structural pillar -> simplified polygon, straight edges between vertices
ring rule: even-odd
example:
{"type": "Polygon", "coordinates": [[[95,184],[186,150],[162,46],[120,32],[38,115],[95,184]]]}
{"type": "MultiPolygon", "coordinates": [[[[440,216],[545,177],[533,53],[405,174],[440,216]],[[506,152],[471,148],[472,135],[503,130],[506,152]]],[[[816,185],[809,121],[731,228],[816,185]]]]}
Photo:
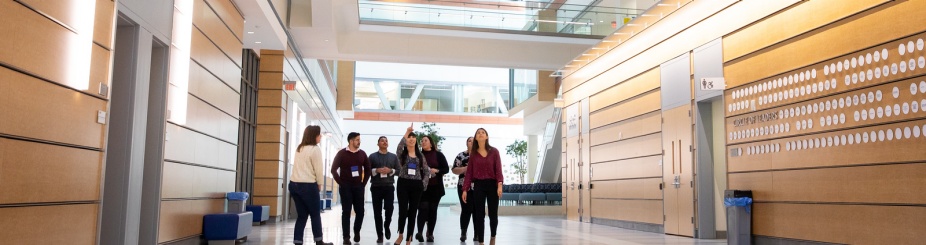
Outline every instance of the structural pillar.
{"type": "Polygon", "coordinates": [[[284,58],[283,51],[277,50],[261,50],[261,60],[259,68],[258,104],[257,119],[254,189],[252,194],[252,204],[257,205],[263,205],[270,206],[270,219],[279,221],[284,205],[284,191],[282,187],[286,170],[285,154],[287,145],[286,140],[286,122],[287,114],[286,107],[287,96],[283,89],[283,68],[284,58]]]}

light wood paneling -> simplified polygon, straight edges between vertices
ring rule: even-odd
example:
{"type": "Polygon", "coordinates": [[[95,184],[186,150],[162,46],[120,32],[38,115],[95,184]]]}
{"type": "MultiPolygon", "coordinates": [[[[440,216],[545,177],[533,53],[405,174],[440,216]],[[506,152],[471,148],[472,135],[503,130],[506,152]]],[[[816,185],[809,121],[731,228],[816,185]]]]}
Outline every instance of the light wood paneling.
{"type": "Polygon", "coordinates": [[[276,142],[281,143],[285,142],[285,132],[286,134],[285,128],[277,125],[257,125],[256,140],[258,142],[276,142]]]}
{"type": "Polygon", "coordinates": [[[106,111],[106,102],[44,81],[39,80],[5,68],[0,68],[0,77],[4,78],[4,91],[16,91],[0,97],[0,116],[4,123],[0,125],[0,132],[13,135],[78,145],[97,148],[103,148],[103,125],[96,122],[97,111],[106,111]],[[42,95],[40,99],[35,95],[42,95]]]}
{"type": "Polygon", "coordinates": [[[222,198],[226,192],[234,191],[234,186],[235,172],[170,162],[164,162],[162,188],[162,198],[168,199],[173,198],[222,198]]]}
{"type": "Polygon", "coordinates": [[[620,180],[598,181],[593,181],[594,187],[591,191],[591,196],[593,199],[602,198],[630,199],[638,199],[663,200],[663,191],[658,187],[662,180],[661,176],[655,178],[620,180]]]}
{"type": "Polygon", "coordinates": [[[788,105],[727,118],[725,127],[731,131],[727,135],[727,142],[731,144],[774,138],[788,137],[799,135],[875,125],[926,117],[926,112],[919,108],[926,104],[926,94],[919,92],[922,84],[922,91],[926,92],[926,84],[921,77],[824,97],[788,105]],[[768,120],[763,122],[758,120],[754,123],[737,126],[736,123],[766,114],[777,115],[777,119],[768,120]],[[895,87],[898,93],[897,99],[892,95],[895,87]]]}
{"type": "Polygon", "coordinates": [[[100,193],[102,153],[88,150],[0,138],[0,172],[4,177],[0,179],[0,198],[0,203],[6,204],[14,203],[56,202],[73,201],[90,201],[99,200],[100,193]]]}
{"type": "MultiPolygon", "coordinates": [[[[220,139],[230,142],[237,143],[238,137],[238,122],[237,118],[225,113],[200,99],[191,95],[188,96],[187,115],[188,113],[186,126],[195,130],[220,139]]],[[[236,113],[231,115],[238,115],[236,113]]]]}
{"type": "Polygon", "coordinates": [[[926,222],[922,222],[926,217],[926,207],[916,206],[883,206],[849,205],[805,204],[766,203],[754,203],[753,208],[753,234],[758,235],[845,244],[920,244],[926,236],[922,231],[926,229],[926,222]]]}
{"type": "Polygon", "coordinates": [[[0,14],[0,23],[6,23],[0,27],[0,32],[13,34],[17,37],[0,39],[0,46],[7,47],[15,47],[0,50],[0,61],[52,81],[82,90],[92,94],[97,94],[100,81],[88,81],[83,70],[94,66],[94,72],[102,69],[97,67],[107,67],[105,75],[109,75],[107,59],[96,59],[93,54],[95,46],[89,38],[85,39],[14,1],[3,1],[0,5],[3,14],[0,14]]]}
{"type": "Polygon", "coordinates": [[[662,168],[660,164],[662,157],[660,154],[655,156],[643,157],[617,161],[593,164],[592,167],[593,171],[592,180],[622,179],[627,178],[653,177],[662,176],[662,168]]]}
{"type": "MultiPolygon", "coordinates": [[[[262,89],[258,91],[258,106],[276,106],[285,105],[286,95],[283,90],[266,89],[262,89]]],[[[263,80],[260,81],[263,82],[263,80]]]]}
{"type": "Polygon", "coordinates": [[[87,4],[87,1],[73,0],[46,1],[38,0],[20,0],[18,1],[53,19],[73,29],[80,35],[93,35],[93,41],[97,42],[103,45],[107,48],[111,47],[112,36],[113,16],[115,3],[110,0],[95,0],[95,4],[87,4]],[[92,25],[87,25],[89,21],[92,21],[92,25]]]}
{"type": "MultiPolygon", "coordinates": [[[[262,49],[261,60],[259,67],[259,71],[263,74],[265,72],[277,72],[282,74],[284,70],[284,56],[275,54],[263,53],[262,49]]],[[[278,87],[274,87],[278,89],[283,86],[278,87]]],[[[260,88],[264,88],[263,86],[260,88]]],[[[260,80],[263,81],[263,79],[260,80]]]]}
{"type": "Polygon", "coordinates": [[[255,161],[255,165],[254,178],[280,178],[284,177],[284,164],[286,164],[281,161],[255,161]]]}
{"type": "Polygon", "coordinates": [[[75,205],[37,206],[25,207],[16,207],[0,208],[0,233],[4,244],[96,244],[97,234],[97,223],[99,204],[77,204],[75,205]]]}
{"type": "Polygon", "coordinates": [[[255,159],[260,160],[283,160],[283,155],[282,150],[284,145],[280,143],[256,143],[256,150],[255,159]]]}
{"type": "Polygon", "coordinates": [[[856,129],[817,134],[743,144],[727,146],[728,162],[728,171],[733,172],[830,166],[842,166],[881,163],[908,162],[917,162],[926,161],[926,151],[921,150],[926,141],[926,137],[922,133],[926,123],[926,119],[913,121],[889,124],[856,129]],[[742,156],[730,156],[730,152],[742,150],[742,156]],[[920,135],[916,136],[914,127],[919,128],[920,135]],[[871,141],[872,133],[878,142],[871,141]],[[884,132],[884,140],[881,140],[881,132],[884,132]],[[844,135],[846,139],[846,143],[841,142],[844,135]],[[888,131],[893,132],[893,136],[888,136],[888,131]],[[796,151],[791,145],[796,146],[800,144],[796,151]],[[840,139],[837,146],[835,139],[840,139]],[[848,141],[852,136],[852,143],[848,141]],[[833,144],[828,143],[833,139],[833,144]],[[898,132],[901,138],[897,138],[898,132]]]}
{"type": "Polygon", "coordinates": [[[239,40],[243,40],[244,18],[240,14],[231,1],[232,0],[206,0],[215,12],[235,35],[239,40]]]}
{"type": "Polygon", "coordinates": [[[590,113],[590,128],[597,128],[604,125],[616,122],[651,112],[659,110],[661,102],[660,97],[661,93],[659,91],[655,91],[640,96],[619,104],[590,113]]]}
{"type": "Polygon", "coordinates": [[[94,34],[94,41],[102,45],[108,49],[112,50],[113,44],[113,33],[115,18],[115,1],[109,0],[97,0],[96,8],[94,34]]]}
{"type": "Polygon", "coordinates": [[[734,59],[783,41],[800,34],[828,24],[835,21],[890,1],[883,0],[842,1],[838,0],[823,0],[821,1],[804,1],[786,10],[768,17],[745,28],[725,36],[723,40],[724,50],[724,62],[734,59]]]}
{"type": "Polygon", "coordinates": [[[753,102],[756,110],[760,110],[777,107],[824,96],[840,94],[845,92],[909,78],[926,74],[926,66],[920,67],[918,63],[919,57],[926,57],[926,50],[916,50],[899,55],[897,46],[904,44],[915,43],[926,38],[926,35],[919,35],[902,39],[835,58],[816,64],[733,88],[726,91],[727,115],[738,115],[751,112],[753,102]],[[908,65],[911,60],[915,63],[917,69],[910,69],[908,65]],[[887,59],[874,57],[878,54],[887,55],[887,59]],[[824,82],[829,82],[829,89],[824,82]],[[861,58],[862,62],[856,61],[861,58]]]}
{"type": "Polygon", "coordinates": [[[241,40],[236,37],[226,26],[214,11],[206,4],[205,0],[195,0],[193,9],[193,24],[214,43],[219,47],[222,52],[230,58],[234,63],[240,67],[242,65],[241,56],[242,45],[241,40]]]}
{"type": "Polygon", "coordinates": [[[167,129],[168,139],[165,143],[165,160],[171,160],[192,163],[231,170],[235,170],[237,165],[237,148],[235,145],[220,141],[214,138],[171,124],[167,124],[167,129]]]}
{"type": "Polygon", "coordinates": [[[590,111],[595,111],[613,104],[618,103],[633,97],[655,89],[659,88],[660,84],[660,77],[659,68],[657,67],[643,73],[626,81],[604,90],[590,97],[589,106],[590,111]]]}
{"type": "Polygon", "coordinates": [[[281,107],[259,107],[257,114],[257,124],[265,124],[282,125],[285,121],[286,117],[285,110],[281,107]]]}
{"type": "Polygon", "coordinates": [[[589,141],[592,146],[624,139],[631,138],[654,133],[661,131],[661,115],[659,111],[656,111],[610,125],[606,125],[599,128],[592,129],[590,134],[589,141]]]}
{"type": "MultiPolygon", "coordinates": [[[[262,90],[267,89],[279,90],[282,94],[283,84],[283,73],[279,72],[259,72],[259,81],[258,88],[262,90]]],[[[266,61],[266,57],[262,57],[261,64],[266,61]]]]}
{"type": "Polygon", "coordinates": [[[661,154],[662,146],[661,134],[660,133],[629,139],[612,143],[591,147],[590,152],[591,160],[592,164],[607,161],[626,159],[635,157],[646,156],[661,154]]]}
{"type": "Polygon", "coordinates": [[[195,63],[190,63],[190,76],[189,93],[208,101],[212,104],[231,115],[238,115],[240,104],[240,95],[237,90],[240,89],[240,82],[234,85],[224,83],[211,74],[202,67],[195,63]]]}
{"type": "Polygon", "coordinates": [[[207,199],[203,200],[187,200],[161,201],[160,220],[158,238],[158,243],[162,243],[196,235],[202,233],[203,217],[204,214],[215,213],[220,213],[224,211],[224,200],[220,199],[207,199]]]}
{"type": "Polygon", "coordinates": [[[283,196],[283,191],[282,187],[283,181],[282,179],[275,178],[273,179],[254,179],[254,191],[253,195],[258,196],[266,197],[267,196],[283,196]]]}
{"type": "Polygon", "coordinates": [[[926,1],[895,1],[885,7],[873,9],[837,22],[832,25],[812,31],[762,51],[725,64],[725,75],[728,86],[735,86],[748,82],[768,77],[781,72],[791,70],[825,60],[821,57],[835,57],[867,47],[874,46],[900,37],[914,34],[926,30],[926,26],[917,24],[926,22],[926,16],[917,10],[926,8],[926,1]],[[846,38],[849,37],[859,37],[860,35],[865,38],[846,38]]]}
{"type": "MultiPolygon", "coordinates": [[[[199,63],[208,70],[217,76],[221,80],[227,84],[240,83],[241,77],[241,68],[227,56],[202,33],[194,29],[191,36],[191,48],[190,55],[192,59],[199,63]]],[[[236,55],[240,58],[240,52],[236,55]]]]}
{"type": "Polygon", "coordinates": [[[607,219],[638,222],[654,224],[663,224],[663,206],[661,200],[624,200],[602,199],[592,199],[591,208],[591,216],[595,218],[603,218],[607,219]]]}
{"type": "Polygon", "coordinates": [[[112,52],[109,51],[97,45],[92,45],[90,56],[91,58],[89,65],[90,65],[89,89],[84,92],[89,92],[94,95],[99,95],[99,89],[101,84],[110,84],[112,73],[111,71],[112,67],[112,52]]]}
{"type": "Polygon", "coordinates": [[[922,186],[926,186],[926,179],[920,177],[926,170],[926,163],[894,165],[798,170],[744,173],[734,173],[729,175],[731,189],[749,189],[753,190],[755,201],[770,201],[834,202],[857,203],[926,203],[926,196],[913,194],[918,193],[922,186]]]}

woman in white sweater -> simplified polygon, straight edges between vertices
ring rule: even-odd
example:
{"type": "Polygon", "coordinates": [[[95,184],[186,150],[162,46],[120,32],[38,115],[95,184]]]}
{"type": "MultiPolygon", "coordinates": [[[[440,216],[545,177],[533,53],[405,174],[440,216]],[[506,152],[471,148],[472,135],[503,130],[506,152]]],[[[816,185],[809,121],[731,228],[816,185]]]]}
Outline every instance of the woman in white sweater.
{"type": "Polygon", "coordinates": [[[322,239],[322,226],[320,214],[321,209],[320,198],[320,184],[324,179],[322,156],[322,152],[317,145],[321,138],[319,126],[308,126],[304,131],[303,139],[297,148],[295,158],[293,170],[290,177],[289,190],[296,206],[298,215],[294,232],[294,244],[303,244],[304,233],[308,218],[311,217],[312,221],[312,231],[314,239],[316,245],[332,245],[332,243],[325,243],[322,239]]]}

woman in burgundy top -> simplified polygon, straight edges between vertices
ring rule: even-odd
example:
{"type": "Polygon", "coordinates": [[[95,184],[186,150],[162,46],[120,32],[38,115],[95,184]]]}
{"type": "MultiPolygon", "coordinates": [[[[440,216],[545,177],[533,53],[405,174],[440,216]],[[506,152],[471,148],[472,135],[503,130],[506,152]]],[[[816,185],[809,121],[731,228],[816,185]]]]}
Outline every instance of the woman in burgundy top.
{"type": "Polygon", "coordinates": [[[475,234],[482,245],[484,242],[484,225],[486,201],[488,201],[488,209],[490,221],[491,235],[490,244],[495,244],[495,240],[498,223],[498,209],[499,199],[502,194],[503,177],[500,156],[498,150],[490,145],[488,139],[488,134],[484,128],[478,128],[474,137],[475,139],[472,147],[464,180],[463,188],[471,188],[473,197],[468,201],[468,192],[462,192],[462,200],[467,203],[472,202],[475,234]]]}

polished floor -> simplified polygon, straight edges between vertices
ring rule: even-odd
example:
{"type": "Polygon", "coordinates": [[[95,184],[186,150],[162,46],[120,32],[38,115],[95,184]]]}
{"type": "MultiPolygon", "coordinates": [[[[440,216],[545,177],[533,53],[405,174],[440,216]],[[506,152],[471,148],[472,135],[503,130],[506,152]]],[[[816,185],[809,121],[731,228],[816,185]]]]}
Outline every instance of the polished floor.
{"type": "MultiPolygon", "coordinates": [[[[514,244],[572,244],[579,245],[606,244],[610,245],[623,244],[726,244],[726,240],[703,240],[622,229],[613,227],[568,221],[564,220],[557,216],[504,216],[499,218],[498,234],[496,240],[497,244],[503,245],[514,244]]],[[[258,226],[254,226],[246,244],[274,245],[283,244],[292,244],[293,239],[294,221],[290,221],[258,226]]],[[[442,206],[439,211],[434,243],[420,243],[414,240],[411,244],[460,244],[459,214],[448,207],[442,206]]],[[[322,213],[324,240],[336,244],[342,244],[340,224],[340,206],[322,213]]],[[[377,244],[371,205],[367,204],[365,209],[367,213],[364,218],[360,242],[350,244],[377,244]]],[[[395,213],[391,227],[394,234],[397,226],[397,213],[395,213]]],[[[467,241],[462,244],[472,244],[472,223],[467,241]]],[[[312,240],[311,228],[307,227],[306,240],[312,240]]],[[[383,243],[391,245],[394,240],[383,243]]],[[[486,240],[489,236],[487,229],[486,240]]]]}

